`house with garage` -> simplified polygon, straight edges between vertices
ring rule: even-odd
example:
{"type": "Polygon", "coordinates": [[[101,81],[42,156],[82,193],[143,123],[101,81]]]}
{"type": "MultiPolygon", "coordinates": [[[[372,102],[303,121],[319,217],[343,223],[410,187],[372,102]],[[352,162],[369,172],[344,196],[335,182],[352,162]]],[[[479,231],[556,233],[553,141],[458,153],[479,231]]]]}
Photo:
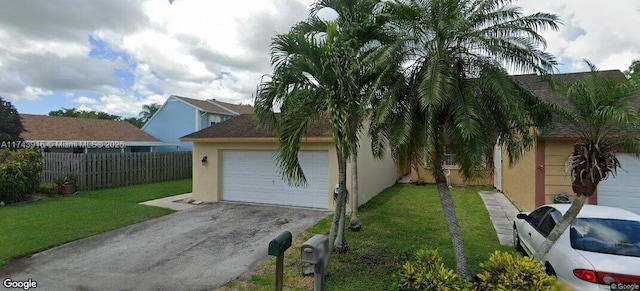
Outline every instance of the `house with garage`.
{"type": "Polygon", "coordinates": [[[190,133],[195,132],[213,125],[227,120],[232,117],[242,114],[251,114],[253,110],[252,106],[231,104],[213,99],[207,100],[199,100],[180,96],[172,95],[165,102],[155,114],[151,116],[142,128],[142,130],[165,143],[176,145],[172,147],[163,147],[160,151],[192,151],[192,144],[188,142],[181,142],[179,138],[190,133]]]}
{"type": "MultiPolygon", "coordinates": [[[[508,195],[517,206],[526,211],[532,211],[535,207],[548,203],[553,203],[556,195],[560,193],[566,193],[573,197],[572,182],[567,161],[573,150],[573,146],[578,137],[575,131],[568,123],[556,122],[544,128],[537,128],[538,139],[533,149],[524,156],[520,162],[510,169],[503,161],[507,158],[504,154],[495,171],[496,180],[495,187],[508,195]]],[[[640,160],[627,153],[617,151],[616,155],[621,163],[622,169],[617,170],[617,175],[610,177],[599,184],[596,192],[590,198],[588,203],[593,204],[618,207],[640,214],[640,186],[640,160]]],[[[558,96],[549,90],[549,85],[538,76],[534,75],[524,75],[516,77],[530,88],[543,100],[561,106],[566,106],[558,101],[558,96]]],[[[571,82],[585,77],[588,73],[555,74],[554,79],[555,83],[571,82]]],[[[624,80],[625,76],[619,70],[601,71],[603,77],[624,80]]]]}
{"type": "Polygon", "coordinates": [[[169,146],[141,130],[128,122],[99,119],[20,114],[21,119],[24,129],[20,136],[24,141],[24,147],[36,147],[41,148],[46,152],[75,153],[108,153],[131,152],[153,152],[162,147],[169,146]]]}
{"type": "MultiPolygon", "coordinates": [[[[276,137],[260,128],[251,114],[243,114],[232,118],[226,121],[182,137],[180,141],[193,143],[193,199],[207,202],[224,201],[231,201],[305,207],[331,210],[334,209],[334,188],[338,181],[338,167],[335,147],[329,122],[316,122],[309,125],[306,138],[302,141],[299,159],[308,183],[307,187],[291,187],[283,180],[274,157],[279,145],[276,137]]],[[[394,162],[388,153],[383,159],[375,159],[371,151],[370,140],[364,134],[360,141],[361,146],[358,156],[358,171],[359,203],[363,204],[386,188],[394,184],[398,176],[394,162]]],[[[351,188],[351,175],[348,175],[347,188],[351,188]]],[[[347,171],[351,172],[350,164],[347,171]]]]}
{"type": "MultiPolygon", "coordinates": [[[[530,211],[541,205],[554,202],[554,197],[560,193],[566,193],[574,197],[571,185],[572,182],[568,166],[568,159],[573,150],[573,145],[577,138],[575,131],[567,124],[560,122],[556,122],[544,128],[536,128],[538,138],[532,149],[528,152],[513,166],[509,168],[507,154],[498,145],[494,151],[494,173],[488,172],[484,179],[476,181],[463,181],[455,163],[455,157],[449,155],[445,167],[450,175],[451,184],[457,185],[467,184],[493,186],[504,193],[523,211],[530,211]]],[[[615,177],[611,177],[600,183],[596,192],[588,201],[591,204],[620,207],[640,214],[640,180],[640,160],[622,151],[616,154],[622,166],[615,177]]],[[[515,78],[527,86],[542,100],[561,106],[567,106],[560,102],[557,93],[552,93],[549,83],[537,75],[517,75],[515,78]]],[[[423,164],[412,170],[412,181],[433,182],[427,165],[423,164]]],[[[589,73],[570,73],[568,74],[558,74],[553,76],[555,83],[571,82],[584,77],[589,73]]],[[[600,72],[607,78],[624,79],[624,75],[618,70],[600,72]]]]}

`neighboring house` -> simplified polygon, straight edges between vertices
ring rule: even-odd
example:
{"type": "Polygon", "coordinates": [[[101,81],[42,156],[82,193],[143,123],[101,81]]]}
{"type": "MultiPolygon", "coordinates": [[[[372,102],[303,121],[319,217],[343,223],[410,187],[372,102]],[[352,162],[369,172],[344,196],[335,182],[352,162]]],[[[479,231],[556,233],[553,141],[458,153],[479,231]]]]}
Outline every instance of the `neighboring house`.
{"type": "Polygon", "coordinates": [[[180,142],[179,138],[186,135],[227,120],[232,117],[242,114],[251,114],[253,110],[252,106],[238,105],[222,102],[214,99],[210,100],[199,100],[172,95],[167,100],[161,107],[145,124],[141,129],[163,142],[177,145],[174,147],[166,147],[159,150],[164,151],[192,151],[192,143],[180,142]]]}
{"type": "MultiPolygon", "coordinates": [[[[443,164],[443,168],[448,180],[448,184],[453,185],[491,185],[493,182],[492,174],[488,169],[485,176],[477,180],[465,181],[462,176],[459,166],[455,161],[455,155],[446,152],[445,156],[445,160],[443,164]]],[[[426,157],[423,157],[422,164],[411,168],[411,180],[420,183],[435,183],[435,180],[426,161],[426,157]]]]}
{"type": "MultiPolygon", "coordinates": [[[[338,167],[335,147],[329,122],[312,123],[307,130],[307,137],[303,139],[299,156],[300,162],[308,182],[308,188],[292,188],[283,180],[274,157],[279,145],[277,138],[260,129],[256,124],[252,116],[247,114],[234,117],[227,121],[188,135],[180,139],[184,142],[193,142],[193,199],[204,201],[234,201],[306,207],[325,209],[334,209],[333,195],[335,186],[338,182],[338,167]]],[[[398,175],[392,159],[388,153],[382,160],[375,159],[372,154],[369,139],[363,135],[360,142],[361,146],[358,156],[358,171],[359,203],[363,204],[386,188],[394,184],[398,175]]],[[[348,170],[347,188],[351,190],[351,165],[348,170]]]]}
{"type": "MultiPolygon", "coordinates": [[[[538,128],[538,140],[532,149],[522,157],[516,165],[509,168],[507,154],[497,147],[494,154],[494,174],[488,173],[484,180],[470,184],[490,185],[504,192],[522,211],[530,211],[538,206],[553,202],[555,195],[564,192],[573,196],[571,176],[568,167],[568,158],[573,151],[573,146],[577,136],[575,132],[566,124],[557,122],[545,128],[538,128]]],[[[617,171],[617,175],[601,182],[596,193],[589,200],[590,204],[613,206],[624,208],[640,214],[640,184],[640,160],[628,154],[622,153],[615,154],[621,162],[622,168],[617,171]]],[[[548,83],[542,80],[539,76],[531,74],[514,76],[520,81],[526,85],[543,100],[562,106],[567,106],[559,101],[558,95],[550,92],[548,83]]],[[[587,73],[555,74],[554,79],[556,83],[571,82],[584,77],[587,73]]],[[[452,184],[463,184],[454,162],[450,162],[452,184]]],[[[600,72],[605,76],[611,78],[623,79],[624,75],[618,70],[600,72]]],[[[430,172],[420,167],[421,178],[427,176],[427,180],[432,178],[430,172]]],[[[417,174],[415,169],[412,173],[412,180],[417,181],[417,174]]]]}
{"type": "Polygon", "coordinates": [[[166,145],[128,122],[122,121],[83,118],[20,114],[21,119],[25,130],[20,135],[25,142],[22,146],[40,147],[46,152],[81,153],[137,152],[150,152],[166,145]]]}

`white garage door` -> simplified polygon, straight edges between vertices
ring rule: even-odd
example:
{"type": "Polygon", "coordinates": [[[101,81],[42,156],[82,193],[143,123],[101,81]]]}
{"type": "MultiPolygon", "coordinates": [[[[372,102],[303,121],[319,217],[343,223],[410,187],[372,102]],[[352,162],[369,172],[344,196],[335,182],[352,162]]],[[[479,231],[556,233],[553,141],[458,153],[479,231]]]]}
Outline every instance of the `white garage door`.
{"type": "Polygon", "coordinates": [[[618,169],[616,177],[611,176],[606,180],[601,182],[598,187],[598,204],[600,205],[620,207],[634,212],[640,214],[640,160],[628,154],[615,154],[621,163],[622,169],[618,169]]]}
{"type": "Polygon", "coordinates": [[[329,180],[328,182],[329,167],[327,151],[299,151],[299,159],[308,184],[307,188],[294,188],[289,186],[279,173],[275,159],[274,152],[268,151],[223,151],[223,200],[246,202],[319,208],[328,209],[329,180]]]}

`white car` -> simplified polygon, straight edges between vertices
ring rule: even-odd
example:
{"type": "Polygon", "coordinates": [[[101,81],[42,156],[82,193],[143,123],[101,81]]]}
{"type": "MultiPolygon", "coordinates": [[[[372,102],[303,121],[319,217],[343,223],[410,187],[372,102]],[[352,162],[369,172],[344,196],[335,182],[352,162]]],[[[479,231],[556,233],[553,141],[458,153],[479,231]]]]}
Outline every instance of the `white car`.
{"type": "MultiPolygon", "coordinates": [[[[640,284],[640,215],[619,208],[593,205],[584,205],[573,224],[565,231],[551,249],[548,255],[542,261],[548,273],[556,276],[561,281],[571,286],[575,290],[640,290],[633,285],[640,284]]],[[[549,204],[540,207],[530,213],[518,213],[513,228],[514,247],[532,257],[536,250],[540,248],[548,235],[568,209],[571,204],[549,204]]]]}

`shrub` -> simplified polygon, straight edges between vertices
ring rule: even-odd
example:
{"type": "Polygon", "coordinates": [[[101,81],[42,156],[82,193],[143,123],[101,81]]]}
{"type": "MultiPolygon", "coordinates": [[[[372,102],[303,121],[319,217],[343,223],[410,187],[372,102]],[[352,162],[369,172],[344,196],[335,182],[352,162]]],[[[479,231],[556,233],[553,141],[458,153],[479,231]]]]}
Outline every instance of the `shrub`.
{"type": "Polygon", "coordinates": [[[55,184],[58,188],[67,185],[76,183],[76,176],[72,173],[70,173],[57,177],[54,182],[55,184]]]}
{"type": "Polygon", "coordinates": [[[39,149],[24,149],[15,151],[5,151],[0,154],[0,201],[7,203],[12,203],[26,200],[38,187],[40,183],[40,174],[43,168],[42,161],[42,155],[39,149]]]}
{"type": "Polygon", "coordinates": [[[42,194],[51,195],[58,194],[60,188],[55,185],[49,185],[41,184],[36,191],[38,193],[42,194]]]}
{"type": "Polygon", "coordinates": [[[554,276],[547,275],[542,265],[536,260],[530,257],[514,256],[510,253],[504,252],[494,252],[487,262],[479,264],[483,272],[477,276],[481,281],[477,284],[478,290],[564,290],[566,286],[561,285],[554,276]]]}
{"type": "Polygon", "coordinates": [[[396,284],[397,289],[402,290],[471,290],[471,284],[462,279],[456,272],[444,266],[441,259],[436,250],[423,249],[417,251],[412,259],[404,263],[397,274],[398,280],[396,284]]]}

